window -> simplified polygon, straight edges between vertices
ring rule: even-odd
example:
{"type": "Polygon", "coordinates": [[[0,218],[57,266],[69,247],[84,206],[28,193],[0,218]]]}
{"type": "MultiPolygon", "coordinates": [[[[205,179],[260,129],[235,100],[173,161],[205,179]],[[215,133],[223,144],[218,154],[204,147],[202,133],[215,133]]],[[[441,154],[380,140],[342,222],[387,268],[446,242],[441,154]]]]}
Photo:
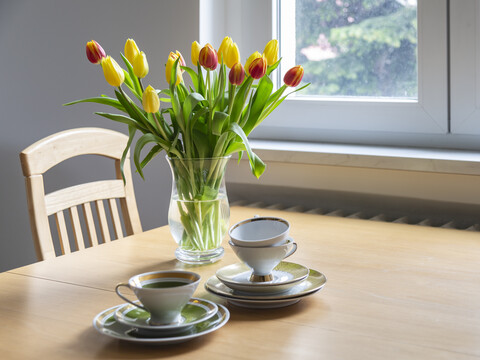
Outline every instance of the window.
{"type": "MultiPolygon", "coordinates": [[[[261,138],[268,138],[270,133],[282,139],[292,138],[292,131],[288,129],[291,123],[291,118],[295,118],[296,130],[293,134],[294,140],[365,142],[385,144],[391,143],[395,137],[400,141],[403,134],[409,134],[407,140],[412,141],[412,134],[444,134],[448,132],[447,57],[446,25],[447,11],[446,2],[437,0],[419,0],[417,14],[418,30],[418,78],[417,89],[402,97],[355,96],[297,96],[285,102],[281,114],[274,114],[257,129],[255,135],[261,138]]],[[[296,14],[304,0],[291,1],[287,0],[279,0],[275,11],[279,14],[277,26],[281,45],[281,53],[287,60],[283,67],[282,73],[298,59],[291,59],[297,53],[294,48],[299,34],[292,30],[293,23],[302,18],[296,14]]],[[[329,0],[317,1],[317,5],[328,5],[344,9],[347,1],[329,0]]],[[[379,1],[363,0],[349,0],[349,4],[374,3],[387,2],[387,0],[379,1]]],[[[363,22],[353,25],[345,25],[346,29],[361,26],[363,22]]],[[[362,95],[351,92],[343,95],[362,95]]],[[[322,35],[323,29],[318,29],[318,35],[322,35]]],[[[364,19],[364,23],[372,20],[364,19]]],[[[330,35],[323,38],[329,40],[330,35]]],[[[294,29],[302,28],[295,25],[294,29]]],[[[324,87],[329,88],[327,82],[324,87]]],[[[348,14],[354,18],[353,13],[348,14]]]]}

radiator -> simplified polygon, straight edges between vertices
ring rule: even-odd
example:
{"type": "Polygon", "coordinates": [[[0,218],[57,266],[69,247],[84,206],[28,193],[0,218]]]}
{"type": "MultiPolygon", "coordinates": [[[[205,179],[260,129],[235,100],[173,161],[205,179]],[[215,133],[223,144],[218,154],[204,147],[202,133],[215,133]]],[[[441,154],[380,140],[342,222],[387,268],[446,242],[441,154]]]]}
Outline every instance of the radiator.
{"type": "Polygon", "coordinates": [[[267,204],[263,202],[251,202],[243,200],[232,201],[231,206],[240,206],[264,209],[281,210],[291,212],[301,212],[305,213],[358,219],[406,224],[418,226],[425,226],[472,231],[480,231],[480,221],[465,218],[452,220],[448,220],[432,217],[419,218],[414,216],[405,215],[400,217],[382,213],[374,214],[369,214],[366,212],[349,212],[341,209],[327,210],[317,208],[309,209],[302,206],[285,206],[279,203],[271,204],[267,204]]]}

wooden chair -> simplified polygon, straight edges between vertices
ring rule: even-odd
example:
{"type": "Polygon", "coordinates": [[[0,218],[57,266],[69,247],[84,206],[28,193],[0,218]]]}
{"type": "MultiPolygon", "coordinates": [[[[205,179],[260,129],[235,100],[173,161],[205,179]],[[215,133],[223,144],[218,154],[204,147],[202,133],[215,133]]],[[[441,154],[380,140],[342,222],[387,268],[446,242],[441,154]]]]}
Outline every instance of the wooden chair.
{"type": "Polygon", "coordinates": [[[71,222],[71,231],[74,236],[75,250],[83,250],[85,246],[81,223],[78,208],[83,207],[84,227],[88,232],[87,244],[94,246],[99,244],[91,204],[95,204],[99,229],[104,242],[112,241],[103,200],[109,203],[112,227],[116,238],[123,237],[122,225],[115,198],[119,200],[125,229],[127,235],[143,232],[137,208],[132,181],[129,154],[124,165],[126,184],[123,183],[120,167],[120,160],[128,139],[125,135],[111,130],[96,128],[78,128],[57,133],[43,139],[28,147],[20,153],[20,157],[23,173],[25,177],[28,207],[31,227],[37,258],[41,260],[56,257],[48,216],[54,215],[56,221],[61,255],[72,252],[63,210],[68,210],[71,222]],[[73,186],[45,194],[43,175],[49,169],[65,160],[77,156],[88,154],[98,155],[115,159],[116,180],[109,180],[97,181],[73,186]]]}

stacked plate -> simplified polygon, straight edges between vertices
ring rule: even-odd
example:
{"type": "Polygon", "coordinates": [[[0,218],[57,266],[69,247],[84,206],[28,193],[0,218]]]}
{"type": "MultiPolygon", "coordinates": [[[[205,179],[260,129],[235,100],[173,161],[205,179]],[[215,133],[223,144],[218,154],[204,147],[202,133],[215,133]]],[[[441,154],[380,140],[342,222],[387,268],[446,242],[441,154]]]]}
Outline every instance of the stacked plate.
{"type": "Polygon", "coordinates": [[[275,267],[272,273],[273,279],[267,282],[253,282],[249,280],[253,270],[243,263],[238,263],[224,267],[218,270],[215,275],[208,279],[205,285],[206,290],[211,293],[225,299],[230,303],[237,306],[249,308],[277,308],[295,304],[303,298],[316,292],[322,289],[326,282],[326,277],[321,273],[315,270],[307,268],[299,264],[284,261],[275,267]]]}
{"type": "Polygon", "coordinates": [[[110,308],[98,314],[93,321],[93,326],[101,333],[114,338],[135,342],[162,344],[171,344],[183,342],[209,333],[219,329],[229,320],[229,312],[225,307],[204,299],[195,298],[191,298],[187,305],[183,308],[179,322],[165,325],[152,325],[149,323],[150,313],[131,304],[127,303],[110,308]]]}

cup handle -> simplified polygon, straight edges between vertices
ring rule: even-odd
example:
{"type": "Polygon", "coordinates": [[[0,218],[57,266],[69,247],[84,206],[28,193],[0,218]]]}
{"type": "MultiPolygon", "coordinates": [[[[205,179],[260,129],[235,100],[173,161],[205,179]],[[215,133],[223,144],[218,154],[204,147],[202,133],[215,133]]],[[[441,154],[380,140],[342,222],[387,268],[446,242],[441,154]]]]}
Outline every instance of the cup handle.
{"type": "Polygon", "coordinates": [[[297,248],[297,243],[293,242],[292,244],[292,248],[287,254],[284,258],[286,258],[290,256],[294,253],[296,252],[297,248]]]}
{"type": "Polygon", "coordinates": [[[125,283],[120,283],[116,285],[115,290],[115,291],[119,297],[123,299],[125,301],[148,312],[149,312],[146,308],[140,305],[135,303],[124,296],[119,290],[120,287],[126,287],[130,289],[131,289],[129,285],[125,283]]]}

